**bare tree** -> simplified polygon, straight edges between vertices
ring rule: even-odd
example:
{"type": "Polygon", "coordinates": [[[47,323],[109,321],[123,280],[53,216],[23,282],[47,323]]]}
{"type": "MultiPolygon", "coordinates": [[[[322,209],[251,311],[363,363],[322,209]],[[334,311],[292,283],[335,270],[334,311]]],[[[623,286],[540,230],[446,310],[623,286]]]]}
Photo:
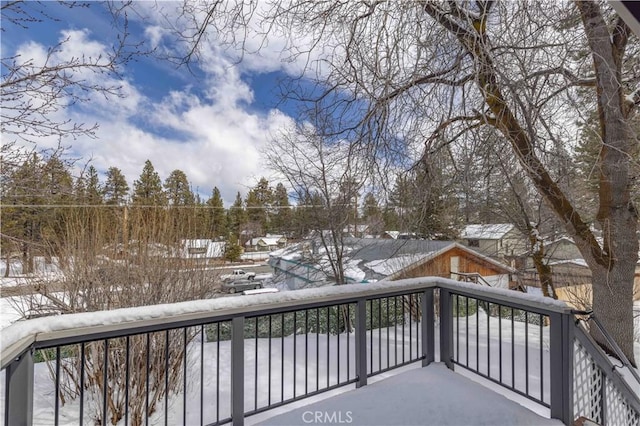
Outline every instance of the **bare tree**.
{"type": "MultiPolygon", "coordinates": [[[[102,53],[87,54],[66,51],[71,43],[71,36],[67,33],[52,45],[46,47],[41,57],[24,57],[20,52],[1,57],[3,71],[0,86],[0,100],[2,104],[1,127],[4,145],[18,140],[36,142],[40,139],[53,137],[59,139],[69,137],[94,136],[99,124],[74,122],[60,112],[73,105],[84,102],[97,94],[106,97],[123,96],[120,76],[121,68],[135,56],[143,53],[141,43],[131,43],[127,15],[130,1],[119,4],[105,3],[112,13],[115,37],[113,45],[106,47],[102,53]]],[[[1,3],[2,31],[26,31],[45,22],[56,20],[50,14],[49,5],[38,2],[12,1],[1,3]]],[[[70,9],[90,7],[90,3],[60,1],[59,5],[70,9]]]]}
{"type": "MultiPolygon", "coordinates": [[[[197,259],[185,258],[179,244],[180,239],[192,229],[194,223],[185,219],[177,229],[170,210],[160,208],[153,221],[134,208],[127,224],[113,211],[127,206],[104,208],[67,208],[61,224],[64,229],[59,238],[66,258],[73,260],[60,265],[60,273],[52,276],[33,275],[24,281],[37,291],[19,298],[16,308],[27,316],[103,311],[126,307],[150,305],[204,299],[212,296],[217,275],[198,267],[197,259]],[[121,241],[121,227],[129,226],[129,234],[132,239],[126,251],[121,241]]],[[[88,342],[83,347],[76,345],[63,349],[67,352],[60,362],[63,370],[61,400],[63,404],[78,397],[81,392],[79,378],[83,373],[86,378],[83,392],[92,410],[87,410],[87,415],[100,424],[118,424],[127,412],[132,425],[144,425],[144,419],[155,412],[165,396],[184,391],[182,378],[185,353],[196,334],[195,330],[185,329],[131,336],[130,338],[110,339],[107,348],[104,341],[88,342]],[[102,400],[106,388],[107,418],[103,418],[102,400]],[[125,368],[128,362],[129,381],[124,380],[125,368]],[[105,364],[105,353],[109,361],[105,364]],[[84,351],[84,358],[79,355],[84,351]]],[[[56,361],[56,353],[44,350],[38,354],[53,367],[56,361]]]]}
{"type": "MultiPolygon", "coordinates": [[[[632,301],[634,273],[638,258],[637,212],[629,193],[635,179],[630,172],[630,154],[636,140],[628,123],[640,102],[640,45],[623,20],[606,4],[588,1],[560,3],[554,1],[518,2],[469,1],[465,2],[419,1],[391,2],[322,2],[300,0],[292,2],[273,2],[265,15],[265,28],[273,34],[273,28],[288,34],[289,60],[308,59],[303,78],[294,80],[287,95],[335,116],[334,134],[361,145],[374,161],[397,159],[400,154],[411,160],[417,144],[424,144],[423,156],[461,139],[467,133],[488,126],[502,133],[531,182],[577,244],[593,275],[593,309],[634,365],[632,301]],[[566,190],[559,185],[557,172],[545,161],[551,146],[575,143],[575,123],[585,120],[592,106],[598,110],[601,144],[599,163],[599,204],[597,223],[604,238],[600,242],[566,190]]],[[[238,42],[239,30],[253,19],[258,2],[239,6],[231,1],[221,8],[219,4],[193,7],[191,17],[199,24],[191,35],[190,52],[196,50],[202,34],[224,28],[232,35],[230,42],[238,42]],[[229,28],[229,18],[241,15],[242,19],[235,19],[229,28]]],[[[593,335],[605,348],[609,347],[602,336],[593,335]]]]}
{"type": "Polygon", "coordinates": [[[307,122],[273,137],[268,148],[264,153],[270,167],[286,179],[296,195],[297,209],[304,209],[305,216],[311,220],[308,224],[320,240],[329,262],[328,266],[338,285],[346,283],[344,263],[345,247],[344,242],[345,232],[353,222],[353,213],[356,207],[355,200],[360,189],[364,183],[360,158],[350,149],[350,145],[345,141],[336,141],[329,146],[315,128],[307,122]]]}
{"type": "MultiPolygon", "coordinates": [[[[456,159],[455,169],[459,171],[459,191],[463,196],[468,221],[470,217],[481,223],[511,223],[527,242],[505,248],[503,261],[508,262],[526,276],[525,270],[533,265],[537,272],[538,284],[545,296],[557,298],[554,288],[552,272],[545,244],[563,233],[561,225],[545,203],[541,195],[535,188],[531,186],[525,172],[519,166],[516,158],[504,137],[493,129],[488,128],[469,136],[461,148],[463,155],[452,154],[456,159]],[[475,213],[472,217],[469,210],[475,206],[475,213]],[[469,156],[467,152],[472,152],[476,155],[469,156]]],[[[560,165],[569,160],[567,155],[560,151],[552,155],[560,165]]],[[[569,187],[570,173],[565,176],[559,175],[559,183],[565,188],[569,187]]]]}

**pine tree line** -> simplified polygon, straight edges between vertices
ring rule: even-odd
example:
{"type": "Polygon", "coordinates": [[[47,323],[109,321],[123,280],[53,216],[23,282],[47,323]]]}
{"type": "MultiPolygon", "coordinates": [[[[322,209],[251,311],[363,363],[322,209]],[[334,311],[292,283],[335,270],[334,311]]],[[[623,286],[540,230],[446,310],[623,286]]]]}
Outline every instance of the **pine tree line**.
{"type": "MultiPolygon", "coordinates": [[[[195,191],[184,171],[176,169],[163,181],[149,159],[145,163],[141,173],[131,187],[119,167],[109,167],[102,180],[95,166],[90,165],[77,177],[72,176],[73,164],[60,153],[49,155],[31,153],[20,162],[4,163],[1,175],[2,203],[0,211],[3,258],[20,256],[26,272],[32,270],[33,256],[59,256],[68,242],[67,227],[73,223],[102,234],[99,238],[107,245],[127,244],[133,239],[174,244],[183,239],[199,238],[230,242],[241,247],[250,239],[268,234],[282,234],[293,240],[303,238],[315,230],[328,229],[330,224],[317,221],[326,205],[322,198],[310,192],[296,198],[297,191],[290,192],[281,182],[273,186],[264,176],[244,196],[238,191],[231,206],[225,206],[219,189],[215,185],[206,201],[195,191]],[[132,228],[148,229],[147,235],[132,235],[132,228]],[[102,229],[94,229],[99,222],[102,229]]],[[[506,216],[507,206],[515,203],[503,183],[504,171],[496,167],[495,155],[488,152],[484,155],[486,167],[466,170],[463,162],[454,163],[443,156],[434,156],[424,168],[397,174],[391,190],[354,194],[347,188],[341,188],[334,201],[344,203],[344,216],[341,221],[352,234],[378,235],[391,230],[431,239],[454,239],[464,223],[517,220],[506,216]]],[[[574,158],[574,166],[565,173],[568,184],[576,174],[592,176],[598,172],[593,169],[598,153],[589,148],[593,138],[585,137],[574,158]]],[[[597,195],[587,179],[580,179],[588,184],[579,192],[586,205],[597,195]]],[[[586,125],[583,131],[588,136],[589,129],[586,125]]],[[[351,187],[362,187],[355,181],[351,187]]]]}

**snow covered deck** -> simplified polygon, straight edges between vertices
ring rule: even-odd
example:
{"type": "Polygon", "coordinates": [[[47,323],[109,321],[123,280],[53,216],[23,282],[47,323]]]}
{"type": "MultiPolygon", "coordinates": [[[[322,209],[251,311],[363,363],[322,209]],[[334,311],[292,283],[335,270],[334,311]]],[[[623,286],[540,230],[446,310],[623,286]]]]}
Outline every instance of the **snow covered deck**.
{"type": "Polygon", "coordinates": [[[265,419],[246,418],[246,424],[266,426],[282,426],[312,424],[334,425],[347,424],[354,426],[431,425],[562,425],[560,421],[544,417],[491,389],[446,368],[444,364],[436,363],[424,368],[414,368],[381,380],[361,388],[349,391],[293,409],[287,407],[290,411],[265,419]]]}

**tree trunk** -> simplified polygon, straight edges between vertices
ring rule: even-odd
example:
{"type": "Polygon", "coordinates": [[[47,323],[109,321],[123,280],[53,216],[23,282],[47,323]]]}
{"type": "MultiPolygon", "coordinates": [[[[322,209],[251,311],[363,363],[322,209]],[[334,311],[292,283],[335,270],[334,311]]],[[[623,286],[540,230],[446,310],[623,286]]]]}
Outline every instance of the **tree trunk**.
{"type": "Polygon", "coordinates": [[[532,257],[537,272],[539,277],[539,281],[543,295],[554,299],[558,298],[554,288],[552,273],[551,269],[548,265],[544,263],[544,258],[536,253],[534,253],[532,257]]]}
{"type": "MultiPolygon", "coordinates": [[[[617,265],[610,270],[603,267],[595,269],[592,276],[593,308],[594,313],[601,322],[609,334],[611,334],[626,356],[634,353],[633,343],[634,331],[634,325],[633,316],[628,314],[633,311],[633,278],[635,265],[617,265]]],[[[613,349],[596,327],[592,325],[589,330],[591,334],[608,353],[615,355],[613,349]]],[[[630,358],[631,365],[637,366],[634,359],[630,358]]]]}
{"type": "Polygon", "coordinates": [[[29,248],[29,243],[23,241],[22,246],[22,274],[29,274],[33,273],[34,269],[33,258],[30,247],[29,248]]]}
{"type": "MultiPolygon", "coordinates": [[[[593,275],[593,310],[634,366],[633,333],[633,287],[636,263],[638,259],[637,212],[631,198],[630,164],[629,155],[632,151],[634,137],[628,118],[630,111],[625,112],[622,81],[621,60],[627,42],[628,28],[619,17],[611,34],[598,3],[578,0],[577,4],[592,53],[597,87],[598,113],[603,144],[600,154],[600,178],[599,195],[600,201],[597,219],[601,225],[603,233],[602,250],[607,263],[585,256],[593,275]]],[[[608,343],[592,328],[593,337],[605,348],[610,349],[608,343]]]]}
{"type": "Polygon", "coordinates": [[[530,225],[528,230],[529,234],[529,239],[532,246],[532,259],[535,267],[538,274],[540,286],[543,294],[546,297],[550,297],[554,299],[558,299],[553,282],[553,276],[551,268],[545,261],[545,248],[544,243],[538,236],[537,231],[533,233],[533,229],[530,225]]]}
{"type": "MultiPolygon", "coordinates": [[[[589,226],[537,156],[534,143],[513,112],[500,84],[501,78],[494,65],[493,54],[488,48],[486,29],[487,8],[472,30],[461,26],[441,9],[430,3],[425,3],[424,10],[459,39],[462,45],[474,56],[477,69],[477,82],[492,116],[485,114],[485,122],[501,131],[510,143],[522,166],[537,189],[564,224],[590,268],[593,278],[593,309],[630,361],[635,365],[633,349],[633,272],[638,259],[637,213],[630,198],[629,157],[633,140],[627,112],[625,117],[622,93],[621,60],[627,41],[628,29],[622,21],[618,20],[612,35],[597,2],[576,0],[593,58],[599,118],[603,143],[600,156],[601,171],[599,192],[600,198],[598,217],[603,233],[603,244],[599,242],[589,226]]],[[[606,348],[610,347],[600,334],[595,333],[594,338],[606,348]]]]}
{"type": "Polygon", "coordinates": [[[6,278],[10,276],[10,259],[11,261],[10,253],[11,252],[7,251],[6,262],[6,266],[4,276],[6,278]]]}

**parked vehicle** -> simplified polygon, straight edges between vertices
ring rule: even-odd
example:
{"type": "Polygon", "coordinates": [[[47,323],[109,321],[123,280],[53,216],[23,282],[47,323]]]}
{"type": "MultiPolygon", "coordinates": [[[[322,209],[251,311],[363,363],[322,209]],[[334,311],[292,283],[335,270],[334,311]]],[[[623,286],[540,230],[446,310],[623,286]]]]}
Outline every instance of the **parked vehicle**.
{"type": "Polygon", "coordinates": [[[255,272],[248,272],[241,269],[236,269],[230,274],[225,274],[221,275],[221,279],[224,281],[229,281],[239,279],[244,279],[253,280],[256,276],[255,272]]]}
{"type": "Polygon", "coordinates": [[[232,294],[244,291],[245,290],[262,289],[262,282],[257,280],[249,279],[238,279],[236,280],[229,280],[222,283],[222,289],[227,292],[232,294]]]}

